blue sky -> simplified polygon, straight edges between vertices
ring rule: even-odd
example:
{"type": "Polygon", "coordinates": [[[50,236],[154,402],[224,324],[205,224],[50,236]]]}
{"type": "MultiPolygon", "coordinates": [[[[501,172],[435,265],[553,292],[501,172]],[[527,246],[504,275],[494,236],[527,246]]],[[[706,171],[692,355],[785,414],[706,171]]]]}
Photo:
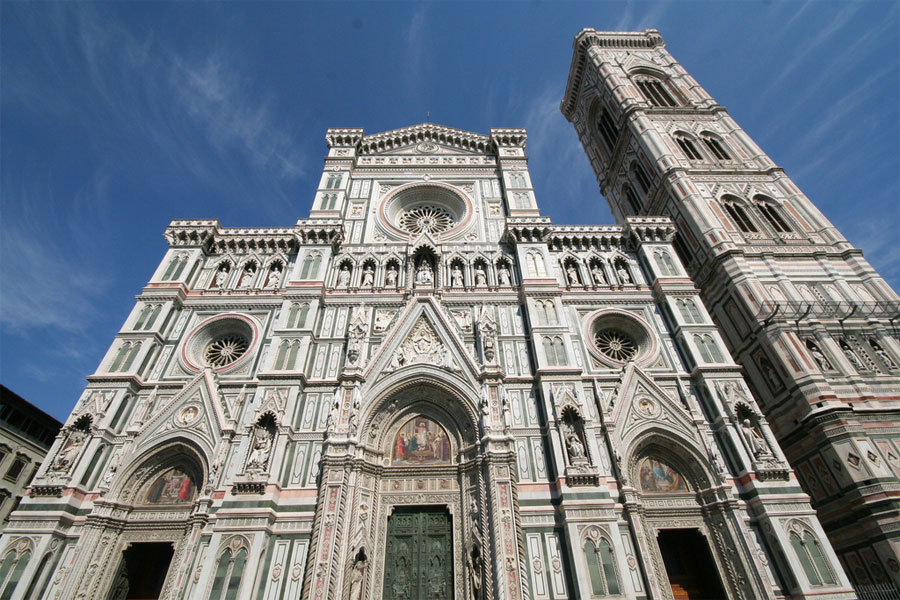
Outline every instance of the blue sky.
{"type": "Polygon", "coordinates": [[[324,134],[327,127],[363,127],[368,134],[429,121],[486,134],[491,127],[527,127],[531,171],[541,209],[557,223],[612,223],[612,218],[570,124],[559,112],[576,33],[584,26],[602,30],[660,29],[671,52],[732,115],[896,288],[900,290],[900,2],[711,2],[285,3],[32,3],[0,2],[0,381],[56,417],[64,420],[164,252],[163,229],[172,218],[219,218],[224,226],[288,226],[308,214],[325,151],[324,134]]]}

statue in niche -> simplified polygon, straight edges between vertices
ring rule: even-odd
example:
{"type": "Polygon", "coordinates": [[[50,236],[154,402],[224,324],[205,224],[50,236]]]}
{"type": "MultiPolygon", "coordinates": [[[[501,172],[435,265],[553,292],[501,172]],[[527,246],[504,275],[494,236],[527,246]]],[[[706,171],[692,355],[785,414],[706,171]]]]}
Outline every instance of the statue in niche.
{"type": "Polygon", "coordinates": [[[367,264],[364,268],[363,272],[363,276],[362,287],[372,287],[374,284],[374,270],[370,264],[367,264]]]}
{"type": "Polygon", "coordinates": [[[358,309],[355,314],[348,334],[347,357],[348,363],[352,365],[357,363],[360,357],[362,346],[368,330],[363,309],[358,309]]]}
{"type": "Polygon", "coordinates": [[[578,285],[580,282],[579,276],[576,268],[574,264],[570,263],[566,268],[567,280],[570,285],[578,285]]]}
{"type": "Polygon", "coordinates": [[[247,471],[264,471],[267,469],[274,436],[274,431],[265,426],[261,422],[254,427],[252,449],[247,464],[247,471]]]}
{"type": "Polygon", "coordinates": [[[511,403],[507,389],[503,386],[501,393],[501,410],[503,418],[504,429],[508,431],[512,424],[511,413],[511,403]]]}
{"type": "Polygon", "coordinates": [[[361,343],[360,337],[352,334],[352,332],[348,339],[347,354],[346,352],[348,364],[355,364],[359,358],[361,343]]]}
{"type": "Polygon", "coordinates": [[[472,600],[480,600],[481,596],[482,582],[482,562],[481,553],[478,544],[473,544],[470,552],[466,553],[466,563],[469,574],[469,581],[471,593],[472,600]]]}
{"type": "Polygon", "coordinates": [[[496,326],[491,322],[484,322],[481,326],[481,335],[482,347],[484,355],[484,359],[488,362],[493,362],[496,357],[496,326]]]}
{"type": "Polygon", "coordinates": [[[341,268],[339,272],[338,279],[338,287],[348,287],[350,283],[350,279],[351,273],[347,264],[344,264],[341,268]]]}
{"type": "Polygon", "coordinates": [[[227,265],[223,265],[216,271],[213,288],[220,288],[224,287],[225,281],[228,275],[229,271],[227,265]]]}
{"type": "Polygon", "coordinates": [[[386,287],[394,288],[397,286],[398,278],[398,272],[396,267],[394,263],[390,263],[386,272],[385,279],[386,287]]]}
{"type": "Polygon", "coordinates": [[[405,365],[406,361],[405,357],[403,353],[402,349],[398,348],[393,354],[391,358],[390,369],[395,370],[405,365]]]}
{"type": "Polygon", "coordinates": [[[470,521],[470,531],[475,534],[478,534],[480,529],[480,514],[478,504],[474,497],[470,499],[469,509],[470,521]]]}
{"type": "Polygon", "coordinates": [[[604,275],[603,271],[599,264],[595,263],[592,268],[591,273],[592,277],[594,281],[595,285],[602,285],[606,284],[606,279],[604,275]]]}
{"type": "Polygon", "coordinates": [[[452,355],[447,348],[442,345],[439,347],[440,366],[445,369],[452,372],[459,372],[460,370],[456,365],[453,359],[452,355]]]}
{"type": "Polygon", "coordinates": [[[483,415],[486,417],[490,415],[490,404],[489,400],[486,386],[482,386],[480,393],[480,403],[483,415]]]}
{"type": "Polygon", "coordinates": [[[349,600],[361,600],[363,592],[365,577],[365,572],[368,565],[368,559],[364,548],[362,546],[352,560],[350,573],[349,600]]]}
{"type": "Polygon", "coordinates": [[[616,272],[621,284],[631,284],[632,280],[624,264],[618,263],[616,272]]]}
{"type": "Polygon", "coordinates": [[[486,273],[484,268],[482,264],[477,263],[474,270],[475,276],[476,286],[482,287],[487,285],[486,273]]]}
{"type": "Polygon", "coordinates": [[[821,370],[832,370],[833,368],[827,358],[815,344],[811,342],[807,342],[807,345],[811,354],[821,370]]]}
{"type": "Polygon", "coordinates": [[[275,263],[270,269],[267,278],[264,288],[268,289],[277,289],[280,285],[283,272],[280,263],[275,263]]]}
{"type": "Polygon", "coordinates": [[[707,446],[709,458],[714,470],[722,476],[726,476],[727,472],[724,461],[720,452],[715,437],[711,432],[706,437],[707,446]]]}
{"type": "Polygon", "coordinates": [[[566,447],[570,462],[575,463],[586,462],[587,458],[584,444],[581,440],[574,426],[567,422],[564,426],[564,434],[566,447]]]}
{"type": "Polygon", "coordinates": [[[331,410],[327,419],[326,427],[329,429],[337,425],[338,420],[340,415],[341,404],[338,395],[334,395],[331,410]]]}
{"type": "Polygon", "coordinates": [[[869,341],[870,346],[876,354],[882,361],[886,366],[893,369],[897,368],[896,364],[878,343],[873,340],[869,341]]]}
{"type": "Polygon", "coordinates": [[[415,281],[417,285],[433,285],[433,271],[430,263],[428,259],[423,257],[421,260],[416,272],[415,281]]]}
{"type": "Polygon", "coordinates": [[[727,381],[721,384],[721,389],[727,403],[734,404],[736,401],[747,400],[746,396],[738,384],[732,381],[727,381]]]}
{"type": "Polygon", "coordinates": [[[458,264],[454,264],[451,269],[451,286],[455,288],[461,288],[464,286],[463,277],[463,273],[458,264]]]}
{"type": "Polygon", "coordinates": [[[87,432],[77,427],[70,430],[64,443],[52,465],[51,470],[64,473],[68,472],[78,457],[83,446],[89,436],[87,432]]]}
{"type": "Polygon", "coordinates": [[[780,381],[770,361],[763,356],[759,356],[758,361],[761,369],[773,390],[781,387],[780,381]]]}
{"type": "Polygon", "coordinates": [[[122,451],[117,449],[109,464],[105,472],[101,482],[101,487],[108,489],[118,469],[121,459],[122,451]]]}
{"type": "Polygon", "coordinates": [[[244,268],[241,275],[238,285],[239,288],[249,288],[252,282],[252,279],[256,272],[255,266],[251,263],[244,268]]]}
{"type": "Polygon", "coordinates": [[[859,371],[865,370],[863,364],[850,347],[846,343],[842,343],[841,347],[844,353],[847,358],[853,365],[856,370],[859,371]]]}
{"type": "Polygon", "coordinates": [[[510,271],[508,267],[505,263],[501,263],[498,270],[498,280],[500,285],[505,286],[511,286],[511,276],[510,271]]]}
{"type": "Polygon", "coordinates": [[[741,431],[749,447],[754,458],[770,454],[768,446],[762,434],[757,426],[753,423],[749,417],[745,417],[741,423],[741,431]]]}

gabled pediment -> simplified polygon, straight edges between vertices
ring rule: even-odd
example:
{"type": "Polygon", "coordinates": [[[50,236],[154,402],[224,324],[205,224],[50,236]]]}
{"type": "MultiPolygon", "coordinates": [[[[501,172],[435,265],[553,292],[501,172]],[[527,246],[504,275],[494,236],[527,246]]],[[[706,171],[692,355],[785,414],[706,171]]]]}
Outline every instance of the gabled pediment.
{"type": "Polygon", "coordinates": [[[668,430],[687,440],[696,440],[696,432],[692,423],[692,417],[679,401],[673,399],[646,373],[633,363],[629,363],[625,371],[613,409],[612,421],[616,424],[616,428],[619,438],[627,446],[629,442],[649,428],[668,430]]]}
{"type": "Polygon", "coordinates": [[[494,149],[490,137],[462,130],[429,123],[417,125],[365,136],[360,140],[359,151],[361,155],[388,155],[392,154],[449,155],[494,154],[494,149]]]}
{"type": "Polygon", "coordinates": [[[630,72],[637,70],[642,70],[649,71],[664,77],[664,74],[660,65],[649,60],[647,56],[641,55],[630,54],[620,63],[625,71],[630,72]]]}
{"type": "Polygon", "coordinates": [[[429,141],[423,141],[417,143],[392,149],[369,153],[373,155],[386,156],[409,156],[414,155],[435,156],[474,155],[483,154],[482,152],[472,151],[444,144],[439,144],[429,141]]]}
{"type": "Polygon", "coordinates": [[[153,410],[152,414],[141,426],[136,437],[138,449],[151,446],[165,439],[176,436],[188,437],[206,446],[209,451],[215,448],[222,436],[222,430],[231,428],[230,422],[232,409],[220,390],[214,374],[210,369],[205,369],[188,383],[175,395],[153,410]]]}
{"type": "Polygon", "coordinates": [[[479,367],[468,353],[456,327],[447,318],[431,298],[416,298],[393,320],[393,331],[390,331],[366,369],[366,376],[372,384],[388,374],[405,370],[412,372],[416,366],[427,365],[437,367],[462,376],[472,382],[476,380],[479,367]]]}

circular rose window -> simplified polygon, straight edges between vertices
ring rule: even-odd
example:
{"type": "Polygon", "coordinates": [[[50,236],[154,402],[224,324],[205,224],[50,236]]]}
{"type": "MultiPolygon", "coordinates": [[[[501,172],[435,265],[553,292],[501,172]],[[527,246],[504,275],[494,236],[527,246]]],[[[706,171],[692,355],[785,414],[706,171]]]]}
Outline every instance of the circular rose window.
{"type": "Polygon", "coordinates": [[[236,334],[223,336],[214,340],[207,345],[203,354],[203,358],[207,365],[214,367],[222,367],[231,364],[243,356],[249,347],[249,342],[244,336],[236,334]]]}
{"type": "Polygon", "coordinates": [[[624,362],[633,359],[637,353],[638,347],[634,340],[627,334],[620,330],[610,328],[597,331],[594,335],[594,342],[598,350],[607,357],[620,362],[624,362]]]}
{"type": "Polygon", "coordinates": [[[422,205],[401,211],[399,218],[399,223],[402,229],[411,233],[419,233],[423,232],[434,233],[438,233],[451,229],[455,223],[454,218],[448,211],[441,207],[429,205],[422,205]]]}
{"type": "Polygon", "coordinates": [[[628,362],[648,363],[658,354],[658,345],[647,322],[634,314],[624,311],[612,309],[595,312],[585,323],[585,337],[592,342],[588,345],[590,352],[604,364],[621,366],[628,362]]]}
{"type": "Polygon", "coordinates": [[[193,369],[198,370],[207,367],[220,370],[237,365],[247,357],[256,337],[256,325],[249,319],[241,315],[230,314],[215,317],[200,324],[190,333],[183,349],[183,361],[193,369]]]}
{"type": "Polygon", "coordinates": [[[382,223],[389,230],[398,235],[418,235],[424,233],[446,235],[451,235],[470,222],[472,213],[469,201],[459,192],[447,185],[430,183],[416,183],[403,186],[387,197],[381,206],[380,215],[382,223]]]}

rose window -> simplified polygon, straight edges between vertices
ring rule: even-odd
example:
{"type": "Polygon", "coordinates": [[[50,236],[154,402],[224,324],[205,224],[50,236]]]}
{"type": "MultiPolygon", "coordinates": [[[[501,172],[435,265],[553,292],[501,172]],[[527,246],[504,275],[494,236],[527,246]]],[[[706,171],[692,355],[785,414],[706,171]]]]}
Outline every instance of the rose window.
{"type": "Polygon", "coordinates": [[[204,350],[203,355],[204,360],[209,366],[216,367],[222,367],[234,362],[243,356],[249,348],[249,341],[244,336],[234,334],[222,336],[209,343],[204,350]]]}
{"type": "Polygon", "coordinates": [[[454,224],[454,219],[452,215],[442,208],[430,205],[421,205],[409,209],[402,212],[399,218],[399,223],[402,228],[408,232],[416,234],[424,232],[433,233],[438,233],[449,230],[454,224]]]}
{"type": "Polygon", "coordinates": [[[637,353],[638,347],[632,338],[620,330],[614,329],[603,329],[594,334],[594,342],[598,350],[604,355],[616,361],[623,362],[633,359],[637,353]]]}

